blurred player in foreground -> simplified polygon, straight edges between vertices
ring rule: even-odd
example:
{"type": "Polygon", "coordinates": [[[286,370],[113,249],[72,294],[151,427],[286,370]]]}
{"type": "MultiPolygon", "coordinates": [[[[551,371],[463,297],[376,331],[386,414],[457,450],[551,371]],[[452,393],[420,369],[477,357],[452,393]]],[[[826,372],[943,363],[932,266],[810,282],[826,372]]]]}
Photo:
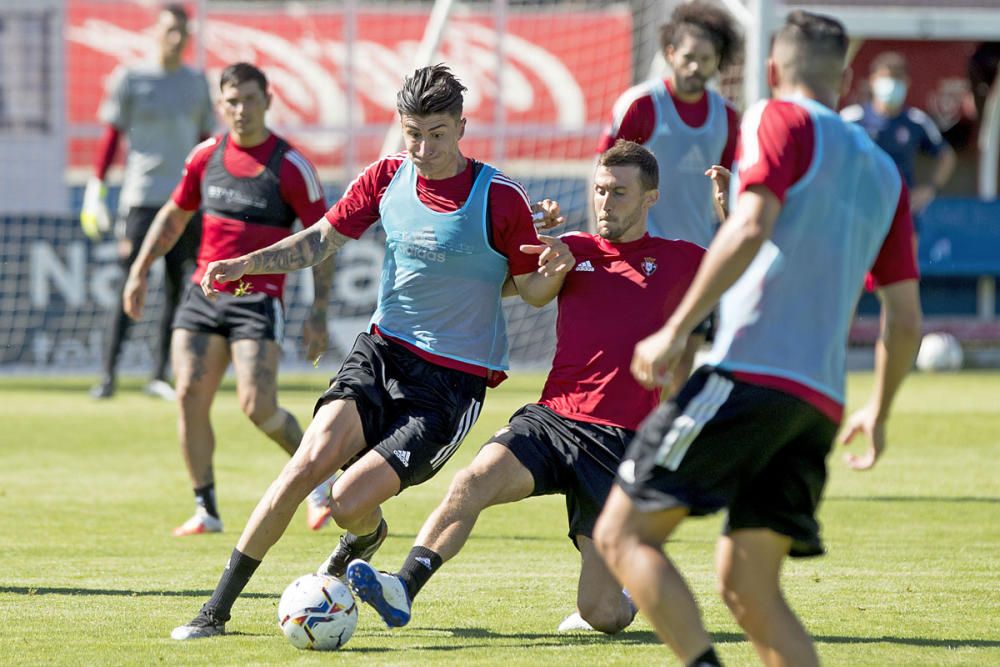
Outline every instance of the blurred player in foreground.
{"type": "MultiPolygon", "coordinates": [[[[159,56],[155,63],[116,70],[110,79],[108,93],[100,108],[99,117],[106,125],[93,176],[88,183],[80,220],[85,233],[96,241],[111,225],[107,210],[105,178],[115,156],[120,138],[124,134],[129,146],[119,200],[120,223],[115,226],[123,274],[127,275],[157,212],[166,202],[183,169],[186,155],[199,141],[211,135],[216,121],[208,85],[203,74],[183,64],[182,57],[189,38],[187,11],[179,4],[164,5],[153,28],[159,56]]],[[[170,356],[171,323],[182,294],[184,282],[193,269],[201,226],[196,218],[164,257],[164,305],[155,346],[152,378],[144,389],[147,394],[174,401],[174,390],[166,380],[170,356]]],[[[110,309],[105,329],[101,380],[89,392],[94,399],[108,399],[115,393],[118,361],[131,321],[120,306],[110,309]]]]}
{"type": "Polygon", "coordinates": [[[868,404],[847,420],[844,442],[860,432],[869,439],[867,453],[846,459],[853,469],[870,469],[885,447],[885,426],[893,399],[914,358],[920,336],[920,310],[907,191],[895,164],[860,128],[847,124],[834,111],[841,90],[848,39],[842,25],[833,19],[796,10],[776,35],[767,67],[775,99],[758,103],[746,111],[737,159],[735,207],[708,250],[692,286],[664,328],[637,345],[631,370],[648,387],[666,379],[685,347],[688,334],[722,297],[720,328],[709,365],[698,370],[673,401],[661,406],[644,422],[618,470],[618,477],[593,533],[597,548],[661,638],[686,665],[720,665],[690,590],[663,551],[663,544],[685,518],[728,508],[728,522],[717,546],[716,563],[722,596],[766,665],[818,665],[813,642],[781,594],[780,571],[784,558],[820,555],[823,549],[815,514],[826,479],[826,461],[842,417],[847,333],[869,267],[882,301],[882,332],[876,348],[875,388],[868,404]]]}
{"type": "MultiPolygon", "coordinates": [[[[240,406],[253,424],[291,455],[298,449],[303,433],[295,417],[277,404],[277,374],[284,328],[283,293],[285,276],[276,272],[252,277],[244,282],[218,286],[223,293],[210,301],[198,286],[210,261],[259,248],[289,236],[295,220],[317,221],[327,206],[313,165],[298,151],[267,128],[264,117],[272,99],[265,74],[251,64],[237,63],[222,70],[220,110],[229,131],[197,145],[188,158],[184,173],[171,198],[157,215],[126,280],[123,299],[126,313],[136,320],[142,316],[149,270],[154,261],[170,251],[199,207],[204,207],[203,230],[196,273],[175,318],[173,334],[173,364],[177,385],[180,441],[196,499],[196,514],[174,530],[175,537],[223,530],[216,501],[213,462],[215,440],[210,418],[211,404],[229,364],[233,363],[240,406]]],[[[309,359],[327,348],[326,312],[333,271],[332,259],[314,268],[315,297],[312,311],[304,332],[309,359]]],[[[313,513],[322,514],[326,503],[320,493],[313,513]]]]}
{"type": "Polygon", "coordinates": [[[687,290],[705,251],[695,244],[652,237],[647,232],[647,214],[658,198],[658,165],[652,153],[635,143],[621,140],[600,156],[593,184],[593,201],[599,234],[568,233],[561,238],[575,258],[575,270],[567,273],[558,298],[557,342],[553,364],[539,402],[524,406],[480,451],[470,465],[456,474],[444,499],[424,525],[400,572],[393,574],[379,573],[362,559],[348,565],[348,582],[361,599],[374,607],[389,626],[403,626],[410,620],[412,600],[432,575],[462,548],[482,511],[493,505],[515,502],[531,496],[559,493],[566,496],[570,538],[581,553],[581,565],[577,597],[578,615],[587,627],[614,634],[631,623],[636,610],[594,549],[590,533],[614,480],[614,473],[641,420],[660,403],[660,387],[643,389],[628,371],[634,345],[660,327],[687,290]]]}
{"type": "Polygon", "coordinates": [[[330,511],[335,522],[347,531],[321,570],[342,577],[350,560],[371,557],[389,533],[380,505],[405,489],[431,479],[458,448],[479,416],[486,389],[502,380],[508,364],[506,330],[500,293],[509,274],[523,301],[539,307],[554,298],[574,261],[558,242],[536,255],[521,249],[539,244],[527,198],[520,186],[490,166],[464,156],[458,146],[466,125],[462,115],[464,87],[443,64],[420,69],[406,79],[396,99],[406,152],[383,157],[362,172],[323,219],[297,235],[259,251],[210,265],[201,283],[209,294],[214,284],[235,281],[246,275],[291,271],[320,262],[379,220],[388,236],[378,301],[369,332],[361,333],[328,390],[320,398],[300,448],[256,506],[211,598],[191,622],[172,631],[173,639],[184,640],[223,634],[233,603],[312,487],[344,468],[330,493],[330,511]]]}

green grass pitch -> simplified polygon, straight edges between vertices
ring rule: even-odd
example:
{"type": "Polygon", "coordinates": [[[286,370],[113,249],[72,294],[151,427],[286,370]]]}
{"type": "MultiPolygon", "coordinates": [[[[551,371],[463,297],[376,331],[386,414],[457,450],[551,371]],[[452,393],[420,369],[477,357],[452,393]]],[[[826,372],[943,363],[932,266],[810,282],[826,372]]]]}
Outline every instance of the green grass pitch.
{"type": "MultiPolygon", "coordinates": [[[[177,539],[169,531],[191,514],[192,500],[175,437],[174,406],[142,396],[133,381],[111,402],[95,403],[86,396],[86,379],[0,379],[0,664],[314,664],[334,662],[386,665],[460,664],[553,665],[663,664],[668,656],[642,618],[614,639],[594,634],[556,634],[556,624],[573,609],[579,558],[567,539],[563,499],[551,496],[485,512],[464,552],[446,566],[421,594],[410,626],[390,633],[366,607],[352,641],[338,655],[298,652],[285,641],[276,625],[275,612],[280,591],[297,576],[313,570],[335,544],[337,532],[310,533],[301,512],[265,561],[234,610],[228,637],[182,644],[168,639],[171,628],[190,619],[210,593],[251,508],[285,459],[241,414],[228,382],[213,407],[217,438],[216,477],[225,534],[177,539]]],[[[824,662],[831,665],[999,665],[1000,651],[1000,374],[987,372],[911,377],[899,398],[890,429],[890,448],[874,472],[854,474],[842,465],[839,451],[830,458],[831,478],[821,512],[829,554],[824,558],[788,563],[784,577],[788,597],[815,639],[824,662]]],[[[424,518],[441,497],[451,476],[518,406],[536,398],[542,377],[521,375],[491,393],[482,416],[463,447],[437,478],[385,505],[391,535],[373,563],[393,569],[400,564],[424,518]]],[[[688,521],[668,547],[697,594],[722,659],[731,665],[756,664],[756,656],[714,592],[712,552],[721,517],[688,521]]],[[[327,378],[320,372],[282,377],[282,402],[304,420],[327,378]]],[[[851,376],[849,398],[853,407],[867,396],[871,375],[851,376]]]]}

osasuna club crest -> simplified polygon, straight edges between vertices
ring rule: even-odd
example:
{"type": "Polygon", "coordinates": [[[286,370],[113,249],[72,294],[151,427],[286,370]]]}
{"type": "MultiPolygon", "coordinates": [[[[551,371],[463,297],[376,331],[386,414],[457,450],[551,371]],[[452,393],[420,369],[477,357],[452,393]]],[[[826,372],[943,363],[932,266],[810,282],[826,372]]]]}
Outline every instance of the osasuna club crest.
{"type": "Polygon", "coordinates": [[[655,258],[646,256],[641,263],[641,267],[644,273],[647,277],[651,276],[657,268],[657,263],[655,258]]]}

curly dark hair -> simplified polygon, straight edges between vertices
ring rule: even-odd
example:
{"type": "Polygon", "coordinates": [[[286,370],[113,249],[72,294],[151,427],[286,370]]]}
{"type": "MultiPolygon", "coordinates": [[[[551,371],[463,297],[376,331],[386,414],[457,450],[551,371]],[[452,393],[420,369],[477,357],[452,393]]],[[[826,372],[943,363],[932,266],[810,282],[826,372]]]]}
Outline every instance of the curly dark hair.
{"type": "Polygon", "coordinates": [[[661,49],[665,51],[668,46],[677,47],[685,36],[690,35],[711,41],[720,59],[720,69],[737,60],[742,43],[742,39],[733,18],[727,11],[713,3],[702,0],[679,5],[672,13],[670,21],[659,28],[661,49]]]}

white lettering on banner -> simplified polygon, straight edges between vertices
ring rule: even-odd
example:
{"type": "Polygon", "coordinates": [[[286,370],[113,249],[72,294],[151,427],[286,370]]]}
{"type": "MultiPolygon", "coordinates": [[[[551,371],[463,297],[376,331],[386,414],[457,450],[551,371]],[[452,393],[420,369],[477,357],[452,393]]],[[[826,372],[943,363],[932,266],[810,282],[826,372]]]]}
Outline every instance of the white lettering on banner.
{"type": "Polygon", "coordinates": [[[85,303],[86,275],[86,248],[84,242],[74,242],[67,245],[65,264],[50,243],[42,241],[32,243],[30,254],[30,285],[31,303],[33,308],[43,309],[48,307],[52,286],[61,295],[68,305],[78,308],[85,303]]]}

